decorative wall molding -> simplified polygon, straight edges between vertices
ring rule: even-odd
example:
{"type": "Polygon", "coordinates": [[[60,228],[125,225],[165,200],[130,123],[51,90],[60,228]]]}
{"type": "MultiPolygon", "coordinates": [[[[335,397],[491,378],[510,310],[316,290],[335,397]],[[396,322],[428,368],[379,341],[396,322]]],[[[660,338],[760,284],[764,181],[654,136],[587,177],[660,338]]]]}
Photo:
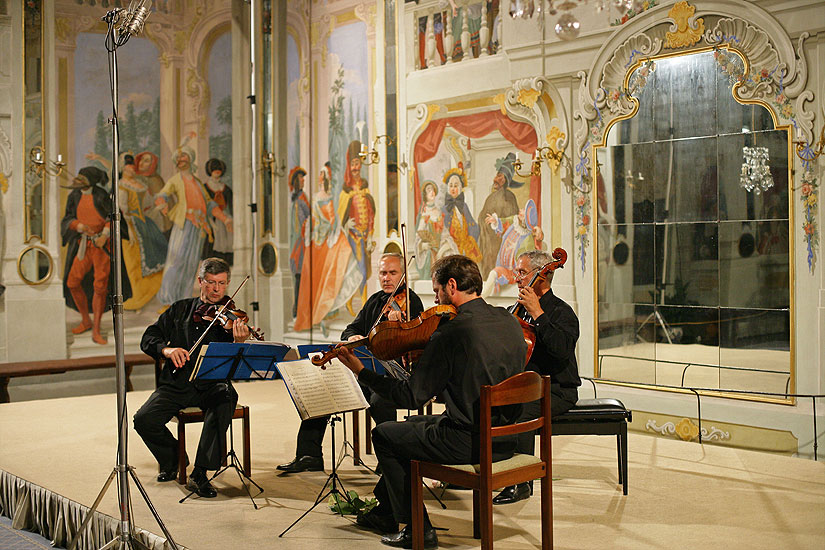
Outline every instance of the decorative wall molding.
{"type": "MultiPolygon", "coordinates": [[[[697,425],[687,418],[683,418],[678,423],[670,422],[666,422],[659,426],[655,419],[649,419],[645,426],[645,431],[652,431],[664,436],[675,436],[684,441],[689,441],[698,440],[698,436],[700,431],[697,425]]],[[[724,431],[712,426],[709,430],[703,427],[701,431],[703,442],[712,441],[724,441],[731,440],[730,432],[724,431]]]]}

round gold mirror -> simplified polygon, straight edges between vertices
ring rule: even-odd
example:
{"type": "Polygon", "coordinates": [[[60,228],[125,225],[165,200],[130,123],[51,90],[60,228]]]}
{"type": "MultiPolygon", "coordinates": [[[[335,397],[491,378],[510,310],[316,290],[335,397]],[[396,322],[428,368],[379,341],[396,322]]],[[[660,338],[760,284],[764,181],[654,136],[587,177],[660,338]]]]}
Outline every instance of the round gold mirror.
{"type": "Polygon", "coordinates": [[[276,249],[272,243],[267,242],[260,246],[259,251],[259,262],[258,267],[260,272],[264,275],[271,276],[276,272],[278,265],[278,257],[276,249]]]}
{"type": "Polygon", "coordinates": [[[22,280],[30,285],[38,285],[46,282],[51,275],[53,267],[53,262],[51,257],[47,250],[39,246],[29,246],[22,251],[18,257],[17,266],[18,272],[22,280]]]}

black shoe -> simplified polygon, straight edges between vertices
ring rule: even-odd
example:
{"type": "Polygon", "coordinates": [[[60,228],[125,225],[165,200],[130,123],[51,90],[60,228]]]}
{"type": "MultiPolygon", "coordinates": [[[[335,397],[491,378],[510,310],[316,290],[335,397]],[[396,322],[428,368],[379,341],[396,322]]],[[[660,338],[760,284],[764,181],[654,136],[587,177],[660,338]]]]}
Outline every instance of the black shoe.
{"type": "Polygon", "coordinates": [[[532,486],[528,483],[521,483],[516,485],[506,487],[496,496],[492,499],[492,503],[496,505],[516,503],[515,502],[529,498],[533,494],[532,486]]]}
{"type": "Polygon", "coordinates": [[[309,456],[301,456],[288,463],[279,465],[275,469],[288,473],[296,473],[306,471],[323,471],[324,469],[323,457],[309,456]]]}
{"type": "MultiPolygon", "coordinates": [[[[157,482],[166,482],[171,481],[177,479],[179,466],[176,462],[176,464],[170,468],[166,469],[161,469],[157,477],[157,482]]],[[[185,455],[184,458],[186,467],[189,463],[188,455],[185,455]]]]}
{"type": "Polygon", "coordinates": [[[392,514],[385,514],[377,511],[377,508],[374,508],[365,513],[359,513],[356,518],[356,523],[360,526],[374,530],[382,534],[390,534],[398,532],[398,524],[395,520],[392,514]]]}
{"type": "Polygon", "coordinates": [[[217,492],[205,476],[202,477],[193,475],[188,478],[186,485],[186,489],[204,498],[213,498],[217,496],[217,492]]]}
{"type": "MultiPolygon", "coordinates": [[[[400,531],[396,533],[382,537],[381,542],[386,545],[399,548],[412,549],[412,527],[408,524],[400,531]]],[[[431,526],[424,526],[424,549],[434,549],[438,547],[438,541],[435,529],[431,526]]]]}

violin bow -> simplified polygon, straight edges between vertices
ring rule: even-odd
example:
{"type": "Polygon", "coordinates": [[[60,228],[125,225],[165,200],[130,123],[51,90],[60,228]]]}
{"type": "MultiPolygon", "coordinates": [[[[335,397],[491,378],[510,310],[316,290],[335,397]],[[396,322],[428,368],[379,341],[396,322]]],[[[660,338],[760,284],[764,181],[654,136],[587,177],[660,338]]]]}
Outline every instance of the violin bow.
{"type": "Polygon", "coordinates": [[[410,321],[410,300],[408,279],[407,274],[408,274],[407,259],[406,234],[406,224],[402,222],[400,229],[401,229],[403,262],[404,266],[404,274],[403,279],[405,282],[405,310],[406,320],[410,321]]]}
{"type": "Polygon", "coordinates": [[[191,348],[188,353],[190,356],[201,342],[216,321],[225,310],[230,302],[232,302],[235,296],[251,276],[247,275],[230,297],[220,308],[211,322],[191,348]]]}

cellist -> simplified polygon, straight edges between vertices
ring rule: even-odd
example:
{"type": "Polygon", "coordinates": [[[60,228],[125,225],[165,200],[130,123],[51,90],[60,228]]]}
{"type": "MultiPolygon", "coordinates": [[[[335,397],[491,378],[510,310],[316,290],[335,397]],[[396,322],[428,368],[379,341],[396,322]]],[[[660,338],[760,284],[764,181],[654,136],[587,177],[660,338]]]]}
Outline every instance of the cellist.
{"type": "MultiPolygon", "coordinates": [[[[516,281],[519,287],[518,302],[526,312],[523,319],[535,328],[536,336],[535,346],[525,369],[551,376],[551,389],[552,417],[562,414],[574,406],[578,398],[577,388],[581,385],[575,354],[575,349],[579,334],[579,321],[573,309],[553,293],[551,286],[554,271],[550,271],[545,278],[539,278],[530,286],[534,274],[544,266],[554,261],[550,254],[544,251],[534,250],[519,255],[515,265],[516,281]]],[[[528,498],[532,493],[532,486],[527,483],[506,487],[493,499],[493,504],[507,504],[528,498]]],[[[536,436],[530,432],[517,435],[516,453],[534,454],[536,436]]],[[[539,401],[524,406],[520,421],[537,418],[540,414],[539,401]]]]}
{"type": "MultiPolygon", "coordinates": [[[[407,320],[407,292],[402,280],[404,273],[403,257],[396,253],[386,253],[380,259],[378,269],[378,278],[381,289],[370,296],[356,317],[342,332],[341,339],[348,341],[363,339],[378,322],[386,320],[395,321],[407,320]]],[[[277,466],[278,470],[288,473],[323,470],[322,442],[326,428],[328,417],[321,417],[302,421],[297,438],[295,459],[288,463],[277,466]]],[[[365,396],[370,403],[369,411],[376,424],[396,419],[396,406],[372,392],[365,386],[361,386],[365,396]]],[[[409,293],[409,304],[410,318],[414,318],[421,314],[424,308],[421,300],[410,288],[409,293]]]]}

